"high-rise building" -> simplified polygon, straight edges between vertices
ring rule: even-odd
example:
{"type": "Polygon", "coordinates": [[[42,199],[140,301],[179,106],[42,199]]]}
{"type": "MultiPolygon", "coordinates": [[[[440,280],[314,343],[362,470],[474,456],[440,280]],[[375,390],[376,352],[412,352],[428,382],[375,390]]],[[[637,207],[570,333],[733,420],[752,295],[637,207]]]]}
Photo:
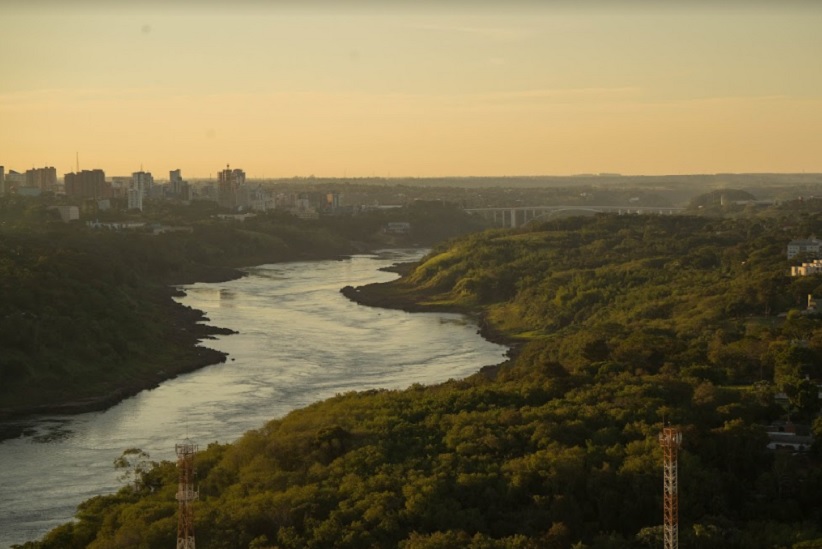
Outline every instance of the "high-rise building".
{"type": "Polygon", "coordinates": [[[0,196],[2,196],[6,194],[5,182],[5,170],[4,166],[0,166],[0,196]]]}
{"type": "Polygon", "coordinates": [[[141,212],[143,208],[143,194],[139,188],[134,187],[127,190],[128,209],[139,209],[141,212]]]}
{"type": "Polygon", "coordinates": [[[246,176],[244,171],[240,169],[231,170],[228,164],[225,170],[218,172],[218,203],[224,207],[235,209],[239,206],[244,205],[239,190],[245,183],[246,176]]]}
{"type": "Polygon", "coordinates": [[[170,190],[171,194],[176,197],[182,194],[182,187],[185,182],[183,180],[180,169],[179,169],[169,171],[170,190]]]}
{"type": "Polygon", "coordinates": [[[99,169],[92,170],[83,170],[77,173],[68,173],[64,175],[65,189],[66,196],[82,199],[89,198],[109,198],[111,195],[111,185],[106,182],[104,170],[99,169]]]}
{"type": "Polygon", "coordinates": [[[115,198],[125,199],[132,184],[132,176],[111,176],[110,180],[112,188],[112,197],[115,198]]]}
{"type": "Polygon", "coordinates": [[[340,195],[336,190],[326,194],[326,209],[337,210],[340,206],[340,195]]]}
{"type": "Polygon", "coordinates": [[[143,198],[150,195],[151,192],[154,185],[154,180],[152,174],[149,172],[140,171],[132,173],[132,182],[131,189],[138,189],[141,193],[143,198]]]}
{"type": "Polygon", "coordinates": [[[56,168],[52,167],[45,167],[43,168],[33,168],[25,172],[26,186],[39,189],[41,191],[52,191],[56,190],[57,180],[56,168]]]}
{"type": "Polygon", "coordinates": [[[7,194],[18,189],[25,186],[26,178],[24,173],[20,173],[14,170],[9,170],[5,175],[5,186],[7,194]]]}

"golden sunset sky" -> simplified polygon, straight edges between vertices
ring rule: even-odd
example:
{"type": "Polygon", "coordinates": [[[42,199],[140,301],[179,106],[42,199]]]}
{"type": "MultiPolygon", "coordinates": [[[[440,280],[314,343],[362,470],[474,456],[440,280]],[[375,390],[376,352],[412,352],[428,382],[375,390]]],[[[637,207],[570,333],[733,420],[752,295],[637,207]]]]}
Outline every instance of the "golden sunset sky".
{"type": "Polygon", "coordinates": [[[475,2],[386,1],[382,2],[173,1],[169,2],[0,0],[0,165],[19,171],[53,164],[60,174],[74,170],[76,152],[82,169],[101,168],[109,175],[126,175],[143,167],[163,179],[170,169],[181,168],[185,177],[208,177],[228,164],[245,169],[249,177],[467,176],[597,173],[652,174],[739,172],[822,172],[822,1],[743,1],[475,2]]]}

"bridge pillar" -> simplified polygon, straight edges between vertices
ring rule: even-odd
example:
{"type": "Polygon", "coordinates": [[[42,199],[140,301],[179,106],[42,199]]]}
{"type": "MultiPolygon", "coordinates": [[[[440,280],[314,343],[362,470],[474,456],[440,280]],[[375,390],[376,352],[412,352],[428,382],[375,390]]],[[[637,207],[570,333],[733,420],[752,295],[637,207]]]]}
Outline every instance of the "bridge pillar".
{"type": "Polygon", "coordinates": [[[510,210],[511,220],[511,228],[516,228],[517,226],[516,210],[517,209],[513,208],[510,210]]]}

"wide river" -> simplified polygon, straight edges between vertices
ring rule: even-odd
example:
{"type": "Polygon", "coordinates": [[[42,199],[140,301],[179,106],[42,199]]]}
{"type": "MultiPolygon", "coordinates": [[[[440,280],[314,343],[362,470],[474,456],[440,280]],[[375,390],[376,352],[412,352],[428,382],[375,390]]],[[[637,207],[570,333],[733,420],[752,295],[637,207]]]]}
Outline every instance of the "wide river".
{"type": "Polygon", "coordinates": [[[419,250],[391,250],[376,254],[355,256],[346,260],[271,264],[248,269],[248,276],[229,282],[186,286],[182,303],[206,311],[211,324],[236,330],[237,334],[206,341],[205,345],[229,353],[228,360],[166,382],[154,390],[145,391],[103,412],[38,418],[23,437],[0,442],[0,548],[38,538],[55,526],[71,519],[79,502],[98,494],[110,493],[121,486],[112,462],[126,449],[138,446],[157,460],[174,460],[174,444],[188,437],[202,446],[214,441],[227,442],[294,409],[346,391],[376,388],[404,388],[414,383],[430,384],[470,375],[483,366],[502,362],[507,348],[482,340],[475,325],[460,315],[437,313],[410,313],[366,307],[350,302],[338,292],[344,286],[392,280],[397,275],[380,271],[381,267],[422,257],[419,250]]]}

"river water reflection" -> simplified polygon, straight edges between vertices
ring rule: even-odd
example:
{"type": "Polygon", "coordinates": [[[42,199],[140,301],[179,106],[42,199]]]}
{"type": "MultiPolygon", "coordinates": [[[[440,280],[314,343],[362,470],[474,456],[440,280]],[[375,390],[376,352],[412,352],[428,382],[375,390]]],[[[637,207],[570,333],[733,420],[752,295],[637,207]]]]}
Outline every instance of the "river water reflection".
{"type": "Polygon", "coordinates": [[[112,462],[127,448],[140,447],[156,460],[174,459],[174,444],[187,436],[203,446],[213,441],[228,442],[276,417],[337,393],[374,388],[403,388],[415,383],[429,384],[470,375],[483,366],[502,362],[507,348],[485,341],[478,335],[476,326],[459,315],[439,313],[412,313],[363,307],[347,300],[339,292],[340,287],[392,280],[397,275],[377,270],[396,262],[414,260],[422,256],[419,250],[392,250],[373,255],[363,255],[340,261],[297,262],[249,268],[247,277],[229,282],[186,286],[182,303],[206,311],[211,324],[236,330],[238,334],[219,337],[204,344],[230,354],[228,361],[173,379],[150,391],[143,392],[106,411],[73,416],[43,417],[33,424],[25,436],[0,443],[0,548],[39,537],[51,528],[72,518],[78,502],[119,488],[112,462]]]}

